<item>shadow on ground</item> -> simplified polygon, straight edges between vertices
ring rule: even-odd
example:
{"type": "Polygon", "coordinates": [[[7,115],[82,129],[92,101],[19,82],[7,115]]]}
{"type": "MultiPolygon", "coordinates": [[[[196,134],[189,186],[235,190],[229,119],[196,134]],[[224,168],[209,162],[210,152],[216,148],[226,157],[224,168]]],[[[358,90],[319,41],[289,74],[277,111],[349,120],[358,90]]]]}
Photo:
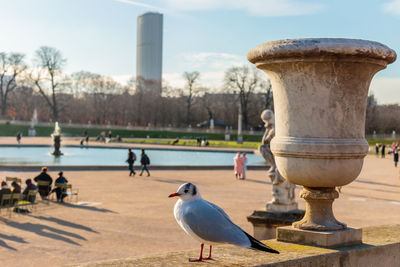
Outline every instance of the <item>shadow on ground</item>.
{"type": "Polygon", "coordinates": [[[44,220],[56,223],[60,225],[78,229],[87,231],[89,232],[98,233],[98,232],[89,227],[79,224],[71,222],[57,218],[53,217],[35,216],[30,216],[32,217],[40,220],[44,220]]]}
{"type": "Polygon", "coordinates": [[[369,181],[357,179],[353,182],[364,183],[369,184],[380,185],[394,187],[399,187],[400,189],[400,185],[389,184],[380,182],[369,181]]]}
{"type": "MultiPolygon", "coordinates": [[[[371,188],[359,187],[351,185],[351,188],[359,189],[364,190],[371,190],[380,192],[391,193],[400,194],[400,191],[387,190],[383,189],[375,188],[371,188]]],[[[345,189],[342,189],[342,191],[345,191],[345,189]]]]}
{"type": "Polygon", "coordinates": [[[16,250],[16,249],[10,246],[5,242],[4,243],[3,239],[9,240],[14,242],[23,243],[29,243],[22,238],[18,237],[14,235],[9,235],[1,234],[0,232],[0,247],[3,247],[12,250],[16,250]]]}
{"type": "Polygon", "coordinates": [[[265,181],[256,180],[252,179],[247,179],[247,177],[244,181],[252,182],[252,183],[267,184],[271,184],[271,182],[265,181]]]}
{"type": "Polygon", "coordinates": [[[34,233],[41,236],[61,241],[75,245],[80,246],[80,244],[76,242],[69,238],[74,238],[87,241],[86,240],[85,238],[77,234],[66,231],[45,225],[41,224],[27,223],[21,223],[10,221],[6,221],[5,224],[11,227],[13,227],[17,229],[26,231],[34,233]]]}
{"type": "Polygon", "coordinates": [[[390,201],[390,202],[394,201],[398,202],[399,201],[395,199],[381,198],[377,197],[373,197],[370,195],[361,195],[359,194],[345,193],[346,192],[342,193],[343,195],[348,196],[356,197],[361,198],[370,199],[386,201],[390,201]]]}
{"type": "Polygon", "coordinates": [[[78,204],[65,203],[59,204],[66,207],[80,209],[92,211],[108,213],[116,213],[117,215],[117,212],[107,209],[102,208],[98,208],[93,206],[77,205],[78,204]]]}
{"type": "Polygon", "coordinates": [[[183,184],[188,182],[189,181],[181,180],[164,180],[160,179],[156,178],[158,179],[152,179],[152,181],[163,182],[161,183],[177,184],[183,184]]]}

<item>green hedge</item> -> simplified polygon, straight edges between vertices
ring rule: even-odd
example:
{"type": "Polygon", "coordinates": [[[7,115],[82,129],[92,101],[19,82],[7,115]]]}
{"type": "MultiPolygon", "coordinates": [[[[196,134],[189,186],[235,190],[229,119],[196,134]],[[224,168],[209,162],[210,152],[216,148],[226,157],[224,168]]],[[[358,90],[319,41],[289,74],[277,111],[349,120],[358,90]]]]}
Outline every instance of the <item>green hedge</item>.
{"type": "MultiPolygon", "coordinates": [[[[80,128],[63,126],[61,130],[62,130],[63,135],[73,137],[82,137],[84,130],[87,130],[90,137],[94,137],[98,135],[104,130],[107,134],[110,129],[114,137],[119,134],[123,138],[148,138],[161,138],[174,139],[178,137],[181,139],[195,139],[198,137],[207,137],[208,140],[224,140],[224,134],[216,133],[207,133],[185,132],[160,131],[152,130],[147,131],[143,130],[116,129],[108,128],[101,129],[97,128],[80,128]]],[[[15,136],[18,131],[22,132],[24,136],[28,136],[28,132],[29,126],[23,125],[4,124],[0,124],[0,136],[15,136]]],[[[34,126],[38,136],[50,136],[54,130],[54,126],[34,126]]],[[[242,140],[247,141],[256,142],[261,141],[262,135],[244,135],[242,140]]],[[[231,134],[231,140],[237,140],[237,134],[231,134]]]]}
{"type": "MultiPolygon", "coordinates": [[[[88,131],[89,136],[94,137],[98,135],[103,131],[107,132],[111,130],[114,136],[119,135],[123,138],[147,138],[148,135],[151,138],[157,138],[174,139],[178,137],[181,139],[196,139],[196,137],[201,137],[205,136],[209,140],[224,140],[224,134],[216,133],[207,133],[185,132],[159,131],[152,130],[148,131],[142,130],[115,129],[109,129],[105,127],[104,129],[92,128],[80,128],[63,126],[62,131],[63,135],[73,137],[82,137],[84,130],[88,131]]],[[[0,136],[15,136],[18,131],[22,132],[24,136],[28,136],[28,132],[29,126],[25,125],[17,125],[6,123],[4,124],[0,124],[0,136]]],[[[37,136],[50,136],[54,130],[54,126],[36,126],[35,129],[37,133],[37,136]]],[[[367,139],[369,145],[374,145],[377,143],[384,143],[389,145],[398,140],[386,139],[367,139]]],[[[260,142],[262,138],[262,135],[243,135],[243,141],[250,142],[260,142]]],[[[231,134],[230,139],[233,140],[237,140],[237,134],[231,134]]]]}
{"type": "MultiPolygon", "coordinates": [[[[209,147],[223,147],[238,148],[242,148],[257,149],[258,147],[261,143],[259,142],[250,142],[246,141],[241,144],[237,144],[237,142],[233,141],[211,140],[209,142],[209,147]]],[[[149,138],[151,139],[123,139],[124,144],[125,143],[140,144],[147,144],[168,145],[172,145],[174,141],[175,140],[157,139],[153,139],[149,138]]],[[[177,146],[190,146],[195,147],[198,145],[196,140],[188,139],[180,139],[178,143],[174,144],[177,146]]]]}

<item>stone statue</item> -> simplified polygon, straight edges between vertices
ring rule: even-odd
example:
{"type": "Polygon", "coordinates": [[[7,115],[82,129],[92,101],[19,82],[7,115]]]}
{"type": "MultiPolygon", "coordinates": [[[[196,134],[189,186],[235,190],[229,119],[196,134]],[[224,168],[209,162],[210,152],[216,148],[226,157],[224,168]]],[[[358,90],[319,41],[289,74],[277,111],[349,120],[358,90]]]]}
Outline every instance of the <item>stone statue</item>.
{"type": "Polygon", "coordinates": [[[28,130],[28,136],[36,136],[36,131],[34,127],[38,120],[37,119],[37,111],[35,107],[33,114],[30,125],[30,128],[28,130]]]}
{"type": "Polygon", "coordinates": [[[265,124],[264,126],[266,129],[262,141],[262,145],[260,145],[258,149],[260,153],[269,164],[271,166],[268,170],[268,176],[271,180],[273,188],[272,199],[271,201],[267,203],[267,211],[276,212],[286,212],[298,209],[297,208],[297,204],[295,201],[295,185],[289,182],[282,177],[279,172],[276,166],[275,160],[270,148],[270,143],[272,139],[275,135],[275,125],[274,114],[272,110],[267,109],[262,112],[261,117],[265,124]]]}
{"type": "Polygon", "coordinates": [[[54,146],[54,153],[53,151],[52,155],[57,156],[63,155],[64,154],[60,151],[61,141],[61,130],[58,124],[58,122],[56,122],[55,125],[55,129],[52,135],[51,135],[53,140],[54,146]]]}

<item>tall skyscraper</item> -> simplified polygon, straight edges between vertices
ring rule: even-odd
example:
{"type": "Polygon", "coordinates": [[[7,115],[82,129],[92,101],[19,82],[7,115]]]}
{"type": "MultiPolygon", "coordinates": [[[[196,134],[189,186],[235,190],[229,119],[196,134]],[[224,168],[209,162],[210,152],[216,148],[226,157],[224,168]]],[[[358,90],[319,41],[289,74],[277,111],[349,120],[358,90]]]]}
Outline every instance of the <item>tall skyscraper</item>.
{"type": "Polygon", "coordinates": [[[136,68],[137,90],[142,91],[150,91],[154,93],[161,94],[162,68],[162,59],[163,19],[163,15],[159,13],[149,12],[138,16],[137,27],[137,60],[136,68]]]}

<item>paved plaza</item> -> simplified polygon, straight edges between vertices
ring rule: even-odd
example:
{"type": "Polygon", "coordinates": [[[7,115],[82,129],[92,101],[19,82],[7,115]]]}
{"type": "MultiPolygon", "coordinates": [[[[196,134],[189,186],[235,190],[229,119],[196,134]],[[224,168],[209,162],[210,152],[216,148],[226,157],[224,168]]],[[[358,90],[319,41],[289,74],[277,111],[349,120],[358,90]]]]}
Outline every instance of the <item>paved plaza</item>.
{"type": "MultiPolygon", "coordinates": [[[[0,224],[0,258],[3,266],[59,266],[130,257],[136,257],[181,250],[198,249],[199,244],[183,232],[174,219],[173,209],[176,199],[168,199],[168,195],[176,191],[179,185],[185,182],[192,182],[196,184],[204,198],[215,203],[224,209],[233,220],[247,232],[252,233],[252,228],[246,217],[256,209],[265,209],[265,203],[271,199],[271,184],[267,179],[265,171],[255,170],[248,171],[247,180],[236,180],[232,171],[224,170],[153,170],[150,177],[129,177],[127,171],[68,171],[64,173],[74,188],[79,188],[79,200],[61,204],[53,202],[49,204],[39,203],[36,211],[28,215],[15,214],[10,218],[3,213],[0,224]]],[[[395,224],[400,222],[400,190],[399,169],[395,169],[391,156],[384,159],[369,154],[365,160],[363,169],[359,177],[350,185],[343,187],[339,199],[334,202],[334,211],[337,219],[353,227],[361,227],[386,224],[395,224]]],[[[36,172],[20,172],[0,171],[0,179],[10,176],[17,176],[23,179],[32,178],[39,173],[39,168],[36,172]]],[[[50,168],[49,173],[54,179],[59,170],[50,168]]],[[[298,198],[299,186],[296,193],[300,208],[304,208],[304,201],[298,198]]],[[[9,143],[12,139],[2,139],[0,143],[9,143]]]]}

